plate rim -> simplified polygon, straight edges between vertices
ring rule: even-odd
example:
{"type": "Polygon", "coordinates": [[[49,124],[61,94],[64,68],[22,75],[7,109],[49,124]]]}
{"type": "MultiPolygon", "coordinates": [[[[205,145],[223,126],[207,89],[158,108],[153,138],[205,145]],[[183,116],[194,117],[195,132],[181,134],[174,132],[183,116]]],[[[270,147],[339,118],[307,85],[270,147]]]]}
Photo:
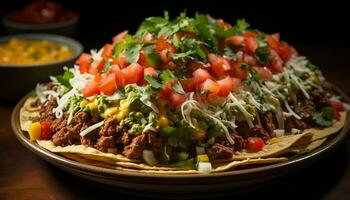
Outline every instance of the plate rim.
{"type": "MultiPolygon", "coordinates": [[[[166,179],[170,178],[175,179],[192,179],[213,178],[239,176],[249,176],[252,174],[268,174],[269,171],[277,171],[291,166],[296,167],[291,170],[294,171],[301,167],[295,166],[301,163],[305,163],[309,160],[309,163],[314,160],[318,159],[328,153],[340,146],[341,144],[347,137],[350,129],[350,112],[348,112],[344,127],[340,130],[338,134],[327,143],[305,155],[302,155],[296,158],[289,159],[288,161],[247,169],[234,170],[216,173],[202,174],[156,174],[137,172],[124,171],[116,169],[111,169],[90,165],[71,160],[59,154],[53,153],[47,150],[35,143],[30,141],[25,135],[23,131],[20,129],[19,120],[19,112],[24,102],[30,95],[29,93],[22,98],[16,105],[11,115],[11,126],[14,134],[21,144],[40,157],[54,165],[60,167],[56,163],[62,164],[66,167],[76,170],[82,170],[86,172],[123,177],[153,178],[160,179],[166,179]]],[[[333,89],[344,98],[345,102],[349,103],[350,101],[348,96],[336,86],[332,84],[333,89]]]]}

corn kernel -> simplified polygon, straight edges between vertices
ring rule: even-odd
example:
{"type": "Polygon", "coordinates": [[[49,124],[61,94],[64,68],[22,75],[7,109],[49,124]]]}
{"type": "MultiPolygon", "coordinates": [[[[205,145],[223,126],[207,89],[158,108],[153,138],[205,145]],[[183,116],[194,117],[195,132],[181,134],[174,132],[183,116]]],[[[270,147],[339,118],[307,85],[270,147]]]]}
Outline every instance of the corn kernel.
{"type": "Polygon", "coordinates": [[[169,121],[167,117],[165,116],[160,116],[159,119],[159,125],[162,127],[168,127],[169,125],[169,121]]]}
{"type": "Polygon", "coordinates": [[[31,141],[35,141],[36,139],[40,139],[41,135],[41,124],[39,122],[36,122],[32,123],[29,127],[28,131],[29,135],[31,141]]]}
{"type": "Polygon", "coordinates": [[[89,102],[88,106],[91,111],[93,111],[97,109],[97,104],[94,102],[90,103],[89,102]]]}
{"type": "Polygon", "coordinates": [[[80,104],[80,107],[85,107],[89,102],[88,101],[84,99],[80,104]]]}
{"type": "Polygon", "coordinates": [[[208,158],[207,154],[203,154],[201,155],[197,155],[197,162],[209,162],[209,156],[208,158]]]}
{"type": "Polygon", "coordinates": [[[271,95],[269,95],[268,98],[269,102],[274,105],[277,106],[281,105],[280,104],[280,101],[276,98],[271,95]]]}
{"type": "Polygon", "coordinates": [[[111,108],[107,108],[104,113],[104,117],[110,117],[114,115],[118,112],[118,107],[109,107],[111,108]]]}

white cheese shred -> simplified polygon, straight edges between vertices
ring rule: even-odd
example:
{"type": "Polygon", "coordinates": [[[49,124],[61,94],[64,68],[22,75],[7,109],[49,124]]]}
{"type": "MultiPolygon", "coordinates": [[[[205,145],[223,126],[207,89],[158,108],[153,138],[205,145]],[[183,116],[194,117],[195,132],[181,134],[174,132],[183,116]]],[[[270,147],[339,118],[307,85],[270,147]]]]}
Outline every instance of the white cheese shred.
{"type": "Polygon", "coordinates": [[[85,136],[91,132],[98,128],[104,124],[104,121],[100,121],[102,122],[99,122],[85,129],[81,132],[80,131],[80,136],[84,137],[85,136]]]}

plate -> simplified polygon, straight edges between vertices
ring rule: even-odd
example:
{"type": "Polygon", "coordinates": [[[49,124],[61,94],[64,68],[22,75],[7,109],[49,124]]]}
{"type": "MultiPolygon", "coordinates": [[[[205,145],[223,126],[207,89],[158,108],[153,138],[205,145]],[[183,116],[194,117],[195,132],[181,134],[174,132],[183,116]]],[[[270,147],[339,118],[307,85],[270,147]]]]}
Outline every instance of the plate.
{"type": "MultiPolygon", "coordinates": [[[[134,191],[165,193],[190,194],[200,194],[217,192],[222,191],[242,191],[268,181],[272,181],[299,170],[321,158],[326,156],[339,146],[346,137],[350,126],[350,119],[348,114],[343,129],[337,134],[327,140],[325,144],[309,153],[289,160],[285,162],[247,169],[241,169],[225,172],[209,174],[184,174],[180,175],[156,174],[146,174],[138,172],[129,172],[93,166],[76,162],[68,159],[58,154],[52,153],[36,144],[28,139],[27,134],[21,131],[19,121],[19,111],[26,98],[25,96],[16,106],[12,114],[11,121],[14,134],[21,143],[30,150],[42,158],[54,165],[70,173],[75,175],[97,183],[114,187],[118,189],[126,189],[134,191]]],[[[344,97],[345,102],[349,102],[349,98],[340,90],[334,87],[337,92],[344,97]]]]}

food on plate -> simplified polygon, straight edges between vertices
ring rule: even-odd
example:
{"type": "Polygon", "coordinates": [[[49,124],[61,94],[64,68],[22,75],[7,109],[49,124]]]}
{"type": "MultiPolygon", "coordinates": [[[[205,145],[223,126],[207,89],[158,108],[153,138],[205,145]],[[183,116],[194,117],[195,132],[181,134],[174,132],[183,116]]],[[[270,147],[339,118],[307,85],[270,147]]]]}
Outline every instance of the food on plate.
{"type": "Polygon", "coordinates": [[[35,0],[30,4],[21,9],[22,10],[15,11],[9,14],[8,19],[13,22],[24,24],[32,24],[37,25],[50,24],[67,21],[77,18],[77,14],[75,12],[68,10],[64,10],[61,4],[53,1],[39,0],[35,0]]]}
{"type": "Polygon", "coordinates": [[[196,14],[193,19],[183,13],[171,21],[166,12],[164,17],[150,17],[144,20],[134,35],[125,30],[114,37],[111,43],[106,44],[98,51],[93,50],[89,53],[83,53],[77,61],[75,68],[67,69],[61,76],[51,77],[51,83],[37,85],[34,96],[29,98],[22,108],[22,129],[28,131],[30,139],[47,149],[83,163],[123,170],[138,171],[148,173],[206,173],[232,170],[238,166],[253,166],[286,161],[291,153],[300,153],[307,149],[311,150],[320,146],[329,135],[337,133],[345,124],[347,106],[327,82],[318,68],[298,53],[291,45],[281,40],[279,33],[269,34],[250,28],[246,21],[240,19],[233,25],[207,15],[196,14]]]}
{"type": "Polygon", "coordinates": [[[52,41],[46,40],[39,40],[27,39],[13,38],[8,41],[0,45],[0,64],[36,64],[47,63],[64,60],[69,58],[73,56],[72,50],[66,45],[60,44],[52,41]]]}

